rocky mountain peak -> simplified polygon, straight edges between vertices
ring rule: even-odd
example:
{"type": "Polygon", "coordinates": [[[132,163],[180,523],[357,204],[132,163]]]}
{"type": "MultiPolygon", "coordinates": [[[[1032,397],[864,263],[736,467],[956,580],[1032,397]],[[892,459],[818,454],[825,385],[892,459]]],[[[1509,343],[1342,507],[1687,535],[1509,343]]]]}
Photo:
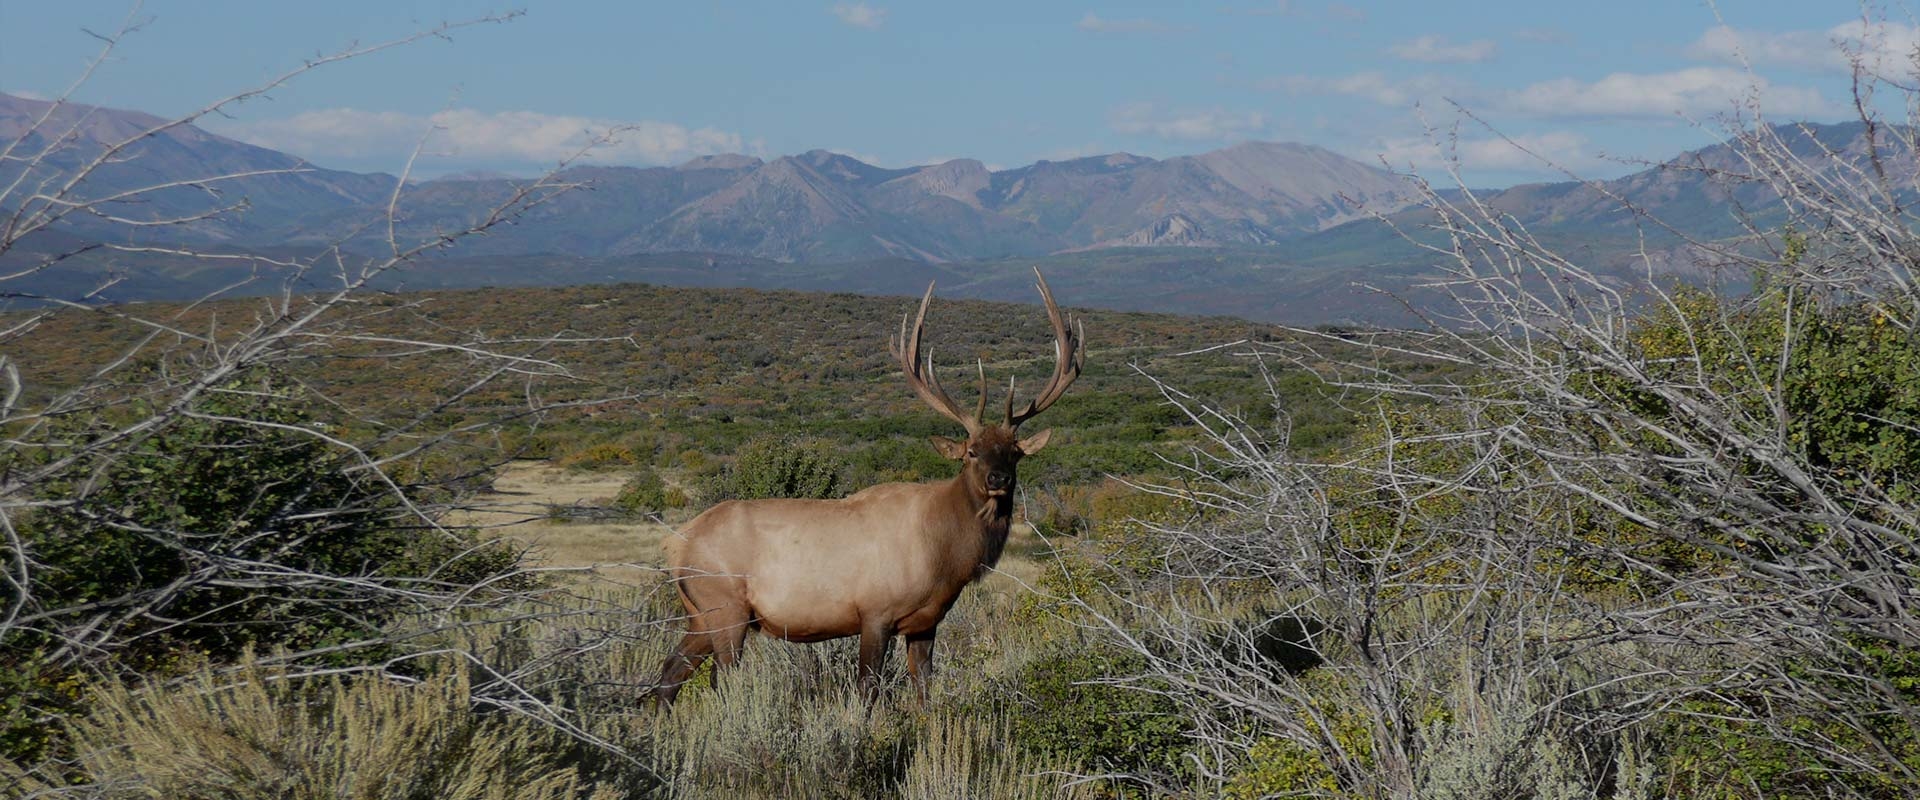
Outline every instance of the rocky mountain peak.
{"type": "Polygon", "coordinates": [[[954,159],[939,164],[922,167],[909,174],[889,181],[885,186],[909,188],[928,195],[949,197],[975,207],[980,207],[979,193],[989,187],[992,177],[982,162],[972,159],[954,159]]]}
{"type": "Polygon", "coordinates": [[[1109,246],[1151,247],[1211,245],[1215,243],[1208,239],[1204,230],[1198,222],[1184,214],[1176,213],[1163,218],[1114,242],[1108,243],[1109,246]]]}

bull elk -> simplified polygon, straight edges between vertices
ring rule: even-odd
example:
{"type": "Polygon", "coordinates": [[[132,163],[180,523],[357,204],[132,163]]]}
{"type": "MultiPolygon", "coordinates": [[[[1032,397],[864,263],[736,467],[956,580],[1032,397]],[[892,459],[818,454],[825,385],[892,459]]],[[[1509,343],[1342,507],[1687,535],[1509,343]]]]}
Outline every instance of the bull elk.
{"type": "Polygon", "coordinates": [[[943,456],[962,462],[959,474],[949,481],[880,484],[838,500],[771,499],[722,502],[694,518],[669,545],[669,570],[686,610],[687,632],[664,664],[655,695],[660,705],[670,705],[682,684],[710,656],[716,659],[716,674],[736,661],[750,629],[791,642],[814,642],[859,635],[859,689],[870,701],[877,696],[876,680],[893,637],[902,635],[907,643],[908,673],[918,695],[924,700],[938,627],[964,588],[997,564],[1009,532],[1018,461],[1046,446],[1051,429],[1020,439],[1017,428],[1055,403],[1081,372],[1083,357],[1079,336],[1036,269],[1038,284],[1055,336],[1055,366],[1045,387],[1017,413],[1010,385],[1004,422],[986,422],[986,377],[980,368],[980,398],[972,416],[966,415],[939,383],[930,355],[922,356],[924,321],[934,291],[931,283],[909,330],[906,317],[889,347],[915,393],[934,410],[965,427],[966,441],[934,436],[933,445],[943,456]]]}

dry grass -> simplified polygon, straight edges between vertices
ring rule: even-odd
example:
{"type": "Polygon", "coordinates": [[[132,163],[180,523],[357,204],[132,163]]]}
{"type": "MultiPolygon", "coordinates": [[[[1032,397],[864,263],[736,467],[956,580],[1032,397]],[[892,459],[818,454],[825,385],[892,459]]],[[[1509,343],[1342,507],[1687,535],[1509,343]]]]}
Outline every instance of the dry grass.
{"type": "MultiPolygon", "coordinates": [[[[371,677],[282,683],[258,667],[231,674],[207,672],[158,692],[109,684],[98,687],[93,711],[73,724],[88,779],[127,790],[99,792],[102,797],[407,797],[488,800],[495,797],[654,798],[1092,797],[1094,787],[1069,785],[1074,766],[1039,757],[1013,738],[990,698],[1060,632],[1007,623],[1026,589],[1010,575],[996,573],[965,593],[943,626],[930,702],[922,706],[906,687],[899,647],[889,660],[888,701],[869,710],[855,689],[855,640],[801,646],[754,636],[742,661],[712,688],[704,677],[689,686],[671,712],[661,713],[643,701],[662,658],[678,635],[660,573],[653,570],[628,587],[594,578],[568,594],[591,611],[469,631],[459,649],[484,655],[492,670],[513,674],[537,694],[563,702],[573,723],[629,753],[642,766],[616,774],[590,771],[573,759],[559,735],[527,720],[474,711],[463,669],[449,663],[432,669],[425,683],[411,687],[371,677]],[[612,631],[602,645],[581,646],[612,631]]],[[[575,526],[548,527],[560,553],[581,552],[568,537],[575,526]]],[[[557,475],[576,490],[591,483],[557,475]]]]}
{"type": "Polygon", "coordinates": [[[556,517],[555,509],[598,507],[617,494],[629,476],[620,472],[589,472],[569,470],[543,461],[512,461],[498,472],[491,491],[478,496],[473,507],[451,521],[456,524],[479,526],[497,535],[529,545],[531,566],[561,568],[592,568],[579,579],[586,581],[608,581],[624,585],[641,583],[665,558],[661,543],[672,531],[667,525],[636,520],[609,521],[556,517]]]}
{"type": "Polygon", "coordinates": [[[972,718],[944,714],[922,721],[914,756],[898,789],[901,800],[945,800],[956,797],[975,798],[979,800],[1071,800],[1100,797],[1098,785],[1077,782],[1058,764],[1006,745],[1013,738],[1006,726],[972,718]]]}
{"type": "Polygon", "coordinates": [[[202,672],[191,685],[162,687],[107,684],[94,688],[92,713],[72,724],[75,745],[96,797],[265,798],[328,800],[431,798],[438,800],[612,800],[620,795],[610,787],[592,787],[561,755],[565,750],[555,732],[520,719],[473,712],[463,674],[453,669],[411,686],[369,678],[352,681],[289,681],[276,670],[248,665],[233,673],[202,672]]]}

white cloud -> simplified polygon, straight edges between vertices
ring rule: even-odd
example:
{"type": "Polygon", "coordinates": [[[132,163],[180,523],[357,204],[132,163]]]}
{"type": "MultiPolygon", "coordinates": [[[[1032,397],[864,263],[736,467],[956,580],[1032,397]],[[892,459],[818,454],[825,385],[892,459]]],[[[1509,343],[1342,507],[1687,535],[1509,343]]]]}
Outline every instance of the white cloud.
{"type": "Polygon", "coordinates": [[[1378,154],[1390,167],[1428,172],[1444,168],[1456,158],[1461,169],[1469,171],[1499,171],[1556,174],[1562,169],[1577,172],[1604,163],[1586,138],[1580,134],[1564,131],[1550,131],[1545,133],[1499,138],[1460,139],[1443,142],[1424,137],[1385,140],[1380,143],[1378,154]]]}
{"type": "Polygon", "coordinates": [[[1771,114],[1802,115],[1830,112],[1831,107],[1816,90],[1773,85],[1765,79],[1736,69],[1717,67],[1696,67],[1662,73],[1615,73],[1590,82],[1566,78],[1532,84],[1499,98],[1496,105],[1505,110],[1545,117],[1670,117],[1677,114],[1697,117],[1732,111],[1737,104],[1753,98],[1762,110],[1771,114]]]}
{"type": "Polygon", "coordinates": [[[597,136],[611,132],[612,140],[593,149],[591,159],[604,163],[639,164],[677,163],[693,156],[749,149],[740,135],[710,128],[691,129],[675,123],[652,121],[627,122],[524,111],[488,112],[457,108],[430,115],[339,108],[302,112],[291,117],[221,124],[219,132],[251,143],[313,159],[402,156],[411,151],[422,135],[432,130],[423,154],[470,163],[552,164],[575,155],[597,136]]]}
{"type": "Polygon", "coordinates": [[[1150,103],[1134,103],[1116,109],[1109,120],[1115,131],[1124,134],[1142,134],[1164,139],[1191,141],[1213,141],[1252,136],[1267,128],[1265,117],[1257,112],[1234,112],[1218,109],[1163,112],[1150,103]]]}
{"type": "Polygon", "coordinates": [[[1089,11],[1076,24],[1077,29],[1088,32],[1112,34],[1143,33],[1167,33],[1177,29],[1173,26],[1159,21],[1141,18],[1123,19],[1109,19],[1101,17],[1089,11]]]}
{"type": "Polygon", "coordinates": [[[1743,31],[1726,26],[1710,28],[1688,48],[1688,53],[1697,58],[1732,64],[1776,65],[1848,72],[1855,57],[1871,71],[1886,75],[1905,76],[1916,70],[1916,52],[1920,50],[1920,27],[1899,23],[1853,20],[1819,32],[1809,30],[1778,32],[1743,31]]]}
{"type": "Polygon", "coordinates": [[[1449,94],[1464,94],[1467,88],[1434,76],[1421,76],[1404,80],[1391,78],[1380,72],[1368,71],[1342,76],[1327,77],[1295,75],[1275,77],[1260,81],[1256,88],[1299,94],[1328,94],[1358,97],[1384,106],[1405,107],[1419,101],[1438,99],[1449,94]]]}
{"type": "Polygon", "coordinates": [[[1458,44],[1448,43],[1443,36],[1425,35],[1406,42],[1396,43],[1388,49],[1393,55],[1404,60],[1432,63],[1475,63],[1489,61],[1495,56],[1496,46],[1493,41],[1484,39],[1458,44]]]}
{"type": "Polygon", "coordinates": [[[830,11],[844,23],[851,26],[877,31],[883,25],[888,12],[884,9],[877,9],[863,2],[855,3],[839,3],[831,7],[830,11]]]}
{"type": "Polygon", "coordinates": [[[1357,97],[1386,107],[1404,108],[1418,103],[1431,106],[1449,98],[1479,111],[1502,111],[1549,118],[1667,118],[1679,115],[1698,117],[1733,111],[1738,103],[1756,101],[1760,110],[1773,115],[1802,116],[1832,113],[1835,109],[1815,89],[1778,85],[1744,71],[1721,67],[1693,67],[1665,73],[1615,73],[1591,82],[1568,78],[1538,82],[1514,91],[1492,92],[1454,79],[1429,75],[1398,79],[1376,70],[1340,76],[1287,75],[1263,79],[1254,85],[1260,89],[1298,94],[1324,94],[1357,97]]]}

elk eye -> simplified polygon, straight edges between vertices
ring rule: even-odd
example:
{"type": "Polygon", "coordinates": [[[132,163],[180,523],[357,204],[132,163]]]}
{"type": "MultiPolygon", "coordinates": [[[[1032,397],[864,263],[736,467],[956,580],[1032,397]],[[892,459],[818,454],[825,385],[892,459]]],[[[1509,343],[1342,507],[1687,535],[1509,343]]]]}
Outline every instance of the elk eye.
{"type": "Polygon", "coordinates": [[[966,453],[966,458],[977,458],[976,452],[973,448],[969,448],[966,453]]]}

